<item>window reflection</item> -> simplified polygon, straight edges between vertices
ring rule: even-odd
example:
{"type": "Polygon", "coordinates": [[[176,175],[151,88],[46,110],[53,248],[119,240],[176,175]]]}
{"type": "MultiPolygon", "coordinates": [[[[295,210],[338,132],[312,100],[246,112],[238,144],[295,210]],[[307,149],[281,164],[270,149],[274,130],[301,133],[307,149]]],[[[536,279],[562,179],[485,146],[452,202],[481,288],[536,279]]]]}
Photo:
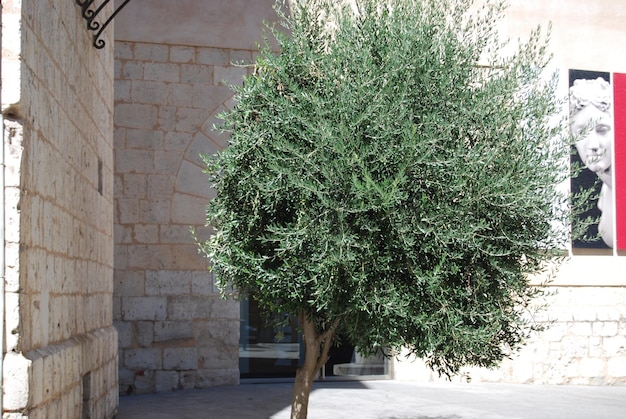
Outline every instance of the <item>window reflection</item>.
{"type": "MultiPolygon", "coordinates": [[[[240,374],[241,378],[288,378],[295,377],[296,371],[301,361],[304,357],[304,347],[297,323],[285,317],[276,319],[268,319],[262,315],[257,302],[252,298],[241,299],[240,310],[240,331],[239,360],[240,374]]],[[[388,363],[382,356],[362,357],[345,336],[339,336],[340,345],[332,347],[329,354],[329,360],[321,372],[323,378],[335,377],[384,376],[388,374],[388,363]]]]}

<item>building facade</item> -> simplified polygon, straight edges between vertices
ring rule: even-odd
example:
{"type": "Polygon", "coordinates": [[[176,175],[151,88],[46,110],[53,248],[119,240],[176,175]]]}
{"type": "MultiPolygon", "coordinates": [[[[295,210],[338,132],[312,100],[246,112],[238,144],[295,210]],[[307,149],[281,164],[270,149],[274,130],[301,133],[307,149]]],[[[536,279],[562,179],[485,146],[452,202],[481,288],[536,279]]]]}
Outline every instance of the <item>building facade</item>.
{"type": "MultiPolygon", "coordinates": [[[[2,107],[4,119],[3,205],[4,257],[2,397],[3,417],[114,417],[119,395],[236,384],[242,376],[285,376],[299,356],[297,336],[282,350],[265,337],[261,323],[253,324],[254,310],[247,302],[220,299],[204,259],[198,255],[190,227],[202,238],[211,233],[205,226],[204,208],[212,195],[199,154],[211,154],[227,145],[227,136],[213,129],[219,113],[233,106],[230,85],[241,83],[263,38],[262,21],[274,21],[273,0],[131,0],[115,19],[115,31],[104,31],[105,48],[95,49],[80,7],[72,0],[9,0],[2,3],[2,107]],[[252,355],[262,346],[264,356],[252,355]]],[[[533,337],[529,345],[495,371],[467,370],[474,381],[605,385],[626,384],[626,259],[617,251],[604,254],[591,250],[572,253],[550,284],[549,308],[534,319],[550,325],[547,331],[533,337]]],[[[514,0],[502,25],[501,34],[515,39],[526,34],[536,25],[552,23],[553,67],[562,74],[564,97],[567,93],[567,70],[579,69],[626,73],[626,59],[617,41],[625,37],[626,3],[591,0],[566,7],[564,3],[514,0]]],[[[380,370],[373,367],[366,372],[401,380],[438,380],[420,361],[400,358],[380,370]]],[[[350,364],[352,348],[341,356],[350,364]]],[[[114,5],[107,5],[103,13],[111,14],[114,5]]]]}
{"type": "Polygon", "coordinates": [[[113,40],[108,37],[105,49],[95,50],[75,1],[8,0],[2,2],[2,81],[1,92],[3,116],[3,216],[2,341],[2,409],[4,418],[25,417],[40,418],[113,417],[118,405],[117,364],[117,333],[113,325],[113,189],[113,40]]]}

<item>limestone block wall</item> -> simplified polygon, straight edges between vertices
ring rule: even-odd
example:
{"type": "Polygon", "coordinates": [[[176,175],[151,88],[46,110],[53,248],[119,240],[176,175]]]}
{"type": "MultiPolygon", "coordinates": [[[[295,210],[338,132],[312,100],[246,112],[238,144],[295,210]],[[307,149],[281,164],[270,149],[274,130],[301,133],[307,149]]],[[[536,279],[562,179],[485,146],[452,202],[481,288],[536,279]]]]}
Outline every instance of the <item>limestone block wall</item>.
{"type": "Polygon", "coordinates": [[[75,2],[50,0],[9,0],[2,3],[2,107],[5,117],[4,136],[5,158],[5,242],[6,246],[5,341],[2,384],[2,418],[112,418],[117,411],[117,334],[112,324],[113,260],[113,44],[109,38],[106,49],[96,50],[75,2]]]}
{"type": "Polygon", "coordinates": [[[251,62],[253,52],[246,50],[122,41],[115,41],[115,261],[114,318],[119,335],[120,395],[238,383],[239,303],[234,301],[222,300],[207,269],[207,261],[199,255],[189,227],[194,227],[202,237],[209,233],[204,227],[206,205],[214,195],[203,169],[200,153],[211,154],[227,145],[227,137],[213,130],[217,114],[230,106],[232,92],[228,85],[239,83],[248,69],[231,64],[235,62],[251,62]]]}
{"type": "MultiPolygon", "coordinates": [[[[546,331],[538,332],[520,352],[503,361],[499,368],[491,370],[475,368],[466,369],[455,380],[463,381],[469,378],[474,382],[479,381],[538,384],[617,385],[626,385],[626,288],[609,286],[600,287],[586,286],[551,287],[551,294],[543,301],[549,304],[548,309],[529,319],[546,326],[546,331]]],[[[423,361],[400,358],[395,367],[395,378],[401,380],[434,381],[443,380],[425,366],[423,361]]]]}

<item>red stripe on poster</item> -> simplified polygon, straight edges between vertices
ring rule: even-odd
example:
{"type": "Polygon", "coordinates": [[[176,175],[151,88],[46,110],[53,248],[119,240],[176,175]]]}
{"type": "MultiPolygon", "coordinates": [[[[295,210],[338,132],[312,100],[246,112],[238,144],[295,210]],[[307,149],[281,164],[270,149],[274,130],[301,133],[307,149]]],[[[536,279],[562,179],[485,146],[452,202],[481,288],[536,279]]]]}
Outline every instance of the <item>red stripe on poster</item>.
{"type": "Polygon", "coordinates": [[[615,123],[614,130],[614,159],[615,163],[614,172],[614,177],[616,232],[616,246],[618,250],[622,250],[626,249],[626,74],[613,73],[614,99],[614,119],[615,123]]]}

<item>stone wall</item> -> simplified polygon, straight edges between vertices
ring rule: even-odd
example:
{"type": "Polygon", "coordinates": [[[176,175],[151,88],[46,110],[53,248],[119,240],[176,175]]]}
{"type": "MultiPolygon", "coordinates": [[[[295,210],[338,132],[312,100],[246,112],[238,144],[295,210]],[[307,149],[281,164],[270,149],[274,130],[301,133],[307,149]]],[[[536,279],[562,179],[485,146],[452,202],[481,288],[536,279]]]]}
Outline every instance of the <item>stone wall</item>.
{"type": "Polygon", "coordinates": [[[113,134],[113,48],[110,38],[105,49],[96,50],[75,2],[50,0],[9,0],[2,3],[2,107],[4,116],[5,178],[6,305],[5,309],[6,338],[3,365],[3,418],[111,418],[117,411],[117,334],[112,324],[113,258],[113,134]]]}
{"type": "Polygon", "coordinates": [[[207,261],[199,255],[189,227],[195,227],[202,238],[208,233],[204,227],[206,206],[214,194],[204,173],[200,153],[211,154],[226,146],[227,137],[212,129],[218,113],[228,108],[233,93],[227,85],[240,83],[247,70],[231,63],[252,61],[252,52],[243,50],[117,41],[115,51],[115,264],[114,317],[120,337],[120,393],[129,394],[238,383],[239,303],[220,299],[207,268],[207,261]]]}
{"type": "MultiPolygon", "coordinates": [[[[509,359],[504,360],[499,368],[491,370],[476,368],[465,369],[454,381],[462,381],[469,379],[475,382],[479,381],[533,384],[622,385],[626,385],[626,287],[604,287],[571,286],[549,288],[550,295],[542,301],[548,304],[547,310],[537,313],[531,320],[544,325],[546,330],[535,334],[524,348],[509,359]]],[[[406,360],[401,356],[395,366],[395,378],[399,380],[434,381],[443,380],[425,366],[422,361],[406,360]]]]}

